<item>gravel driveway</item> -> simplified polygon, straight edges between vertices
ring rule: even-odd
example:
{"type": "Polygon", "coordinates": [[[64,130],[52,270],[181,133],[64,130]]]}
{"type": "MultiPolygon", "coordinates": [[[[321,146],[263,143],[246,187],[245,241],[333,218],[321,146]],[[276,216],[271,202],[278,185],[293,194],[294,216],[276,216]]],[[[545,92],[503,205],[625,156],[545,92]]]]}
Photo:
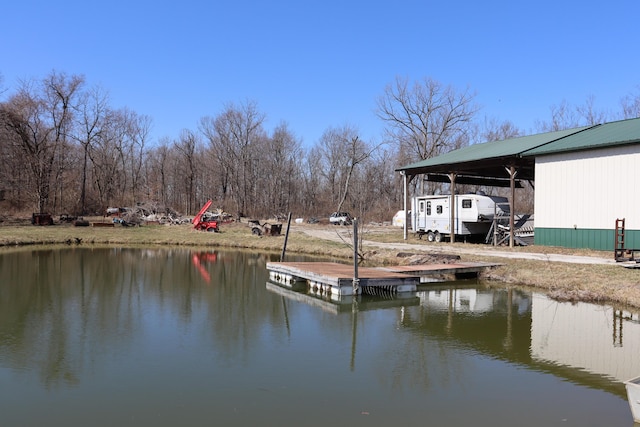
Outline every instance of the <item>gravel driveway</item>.
{"type": "MultiPolygon", "coordinates": [[[[465,254],[481,256],[500,257],[512,259],[527,259],[541,261],[560,262],[580,264],[624,265],[613,260],[613,254],[609,257],[587,256],[556,254],[550,254],[534,252],[514,251],[504,247],[496,247],[478,244],[470,244],[463,247],[459,245],[452,246],[446,243],[434,244],[394,243],[385,243],[363,240],[363,244],[370,247],[376,247],[401,251],[412,251],[436,253],[465,254]]],[[[349,229],[332,227],[327,228],[309,227],[295,227],[300,231],[315,238],[339,242],[343,240],[340,236],[349,241],[349,229]]]]}

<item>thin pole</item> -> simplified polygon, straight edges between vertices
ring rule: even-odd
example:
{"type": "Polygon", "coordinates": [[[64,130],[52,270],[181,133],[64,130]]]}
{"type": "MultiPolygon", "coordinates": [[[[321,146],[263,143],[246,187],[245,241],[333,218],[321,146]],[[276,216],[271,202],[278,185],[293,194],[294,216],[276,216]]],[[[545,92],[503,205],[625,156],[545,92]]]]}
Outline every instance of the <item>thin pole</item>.
{"type": "Polygon", "coordinates": [[[353,289],[353,295],[357,295],[359,292],[359,288],[358,265],[358,237],[357,228],[358,230],[357,222],[357,218],[354,218],[353,222],[353,226],[354,244],[353,243],[354,251],[354,266],[353,289]]]}
{"type": "Polygon", "coordinates": [[[284,261],[286,250],[287,243],[289,234],[291,219],[292,215],[290,211],[288,215],[287,227],[285,235],[285,238],[281,255],[280,260],[280,262],[284,262],[284,261]]]}

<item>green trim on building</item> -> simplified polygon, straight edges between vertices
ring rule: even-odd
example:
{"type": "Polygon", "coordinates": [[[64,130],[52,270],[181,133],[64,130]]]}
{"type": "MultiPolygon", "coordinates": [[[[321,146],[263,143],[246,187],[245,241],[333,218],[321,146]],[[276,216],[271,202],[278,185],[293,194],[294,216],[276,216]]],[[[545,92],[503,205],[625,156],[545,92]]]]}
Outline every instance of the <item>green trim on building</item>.
{"type": "MultiPolygon", "coordinates": [[[[540,228],[536,227],[534,240],[536,245],[553,246],[572,248],[588,248],[596,250],[608,250],[613,251],[615,243],[615,233],[614,229],[584,229],[562,228],[540,228]]],[[[640,249],[640,230],[627,230],[625,232],[625,248],[634,249],[640,249]]]]}

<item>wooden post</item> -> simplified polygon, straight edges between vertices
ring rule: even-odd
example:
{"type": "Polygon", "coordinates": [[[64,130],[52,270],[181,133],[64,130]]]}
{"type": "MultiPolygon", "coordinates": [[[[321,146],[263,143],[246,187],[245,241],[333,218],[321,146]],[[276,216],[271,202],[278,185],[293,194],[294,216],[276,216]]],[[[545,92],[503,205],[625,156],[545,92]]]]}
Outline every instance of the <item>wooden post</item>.
{"type": "Polygon", "coordinates": [[[493,222],[492,226],[493,230],[493,246],[497,246],[498,233],[497,226],[498,226],[497,219],[497,203],[494,203],[494,207],[493,222]]]}
{"type": "Polygon", "coordinates": [[[450,214],[450,243],[455,243],[455,221],[456,205],[455,200],[456,202],[455,191],[455,181],[457,174],[453,172],[449,174],[449,178],[451,183],[450,187],[451,191],[450,214]]]}
{"type": "Polygon", "coordinates": [[[280,262],[284,262],[289,233],[290,227],[291,217],[292,215],[290,211],[288,215],[287,227],[282,251],[280,259],[280,262]]]}
{"type": "Polygon", "coordinates": [[[354,245],[353,243],[354,251],[354,256],[353,254],[354,262],[354,267],[353,288],[353,294],[354,296],[359,294],[359,288],[358,265],[358,226],[357,222],[358,222],[357,218],[354,218],[353,223],[353,227],[354,245]]]}
{"type": "Polygon", "coordinates": [[[515,166],[511,165],[509,170],[510,178],[510,216],[509,220],[510,238],[510,242],[509,246],[514,248],[515,238],[515,232],[514,228],[515,224],[514,220],[515,210],[515,179],[517,172],[515,169],[515,166]]]}
{"type": "Polygon", "coordinates": [[[403,239],[406,240],[408,239],[408,221],[409,217],[408,212],[407,194],[408,188],[407,176],[404,170],[401,173],[403,177],[403,205],[405,216],[403,227],[403,239]]]}

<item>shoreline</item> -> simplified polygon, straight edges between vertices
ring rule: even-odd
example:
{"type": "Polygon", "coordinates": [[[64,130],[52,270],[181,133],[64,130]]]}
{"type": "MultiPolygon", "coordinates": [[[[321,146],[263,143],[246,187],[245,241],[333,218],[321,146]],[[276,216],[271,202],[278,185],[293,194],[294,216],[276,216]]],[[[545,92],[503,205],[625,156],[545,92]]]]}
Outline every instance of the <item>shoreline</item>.
{"type": "MultiPolygon", "coordinates": [[[[456,256],[465,261],[491,262],[499,265],[481,274],[478,280],[503,283],[510,286],[525,287],[538,290],[559,301],[601,303],[640,310],[640,269],[625,268],[614,261],[611,253],[543,247],[495,247],[482,244],[460,243],[431,243],[410,236],[406,242],[402,238],[402,230],[392,226],[365,226],[359,233],[361,241],[361,251],[368,266],[400,265],[409,262],[410,255],[437,258],[456,256]]],[[[286,226],[280,236],[254,236],[246,223],[222,224],[220,233],[196,231],[189,225],[147,225],[139,227],[108,226],[102,227],[75,227],[69,224],[58,224],[51,226],[41,226],[6,224],[0,225],[0,253],[18,249],[23,250],[35,246],[80,246],[103,245],[117,246],[218,248],[266,251],[280,253],[283,248],[286,226]]],[[[317,224],[291,224],[285,253],[336,258],[347,261],[353,259],[353,250],[350,230],[346,227],[317,224]]]]}

